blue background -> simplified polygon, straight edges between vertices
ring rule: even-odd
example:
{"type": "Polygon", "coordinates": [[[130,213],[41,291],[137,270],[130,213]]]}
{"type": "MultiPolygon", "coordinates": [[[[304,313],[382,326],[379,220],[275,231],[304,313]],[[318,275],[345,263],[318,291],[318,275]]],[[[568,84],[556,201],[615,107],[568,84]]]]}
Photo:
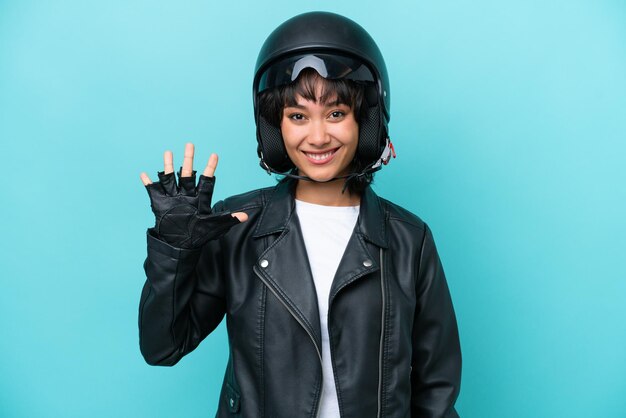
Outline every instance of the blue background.
{"type": "Polygon", "coordinates": [[[626,417],[626,219],[626,2],[617,0],[492,1],[488,0],[293,2],[28,1],[0,1],[0,153],[2,166],[0,244],[0,417],[213,417],[226,359],[225,332],[222,326],[173,369],[146,366],[138,351],[137,308],[144,277],[145,230],[154,221],[138,174],[145,169],[154,178],[165,149],[172,149],[178,165],[185,141],[195,142],[200,168],[212,151],[220,154],[216,199],[276,182],[258,167],[251,101],[251,79],[257,51],[272,28],[295,14],[318,9],[339,12],[356,20],[371,33],[384,53],[391,76],[392,106],[391,134],[399,156],[377,176],[375,191],[413,211],[431,225],[443,261],[458,315],[464,357],[463,384],[457,407],[463,418],[626,417]]]}

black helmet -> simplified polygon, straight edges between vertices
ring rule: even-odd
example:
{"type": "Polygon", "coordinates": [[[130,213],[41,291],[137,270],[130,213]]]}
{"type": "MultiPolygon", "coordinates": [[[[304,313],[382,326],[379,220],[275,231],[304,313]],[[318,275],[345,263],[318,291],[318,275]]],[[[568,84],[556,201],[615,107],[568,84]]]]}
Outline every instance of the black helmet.
{"type": "Polygon", "coordinates": [[[264,42],[257,59],[253,84],[253,95],[255,118],[257,129],[258,152],[261,166],[268,171],[283,173],[294,167],[285,150],[280,128],[272,125],[259,114],[258,93],[264,90],[287,84],[295,80],[304,68],[313,68],[323,77],[329,79],[350,79],[365,85],[366,119],[359,124],[359,140],[356,157],[370,171],[380,168],[380,164],[388,161],[390,153],[387,127],[390,117],[390,96],[388,75],[382,54],[369,34],[357,23],[340,15],[327,12],[309,12],[294,17],[286,21],[273,31],[264,42]]]}

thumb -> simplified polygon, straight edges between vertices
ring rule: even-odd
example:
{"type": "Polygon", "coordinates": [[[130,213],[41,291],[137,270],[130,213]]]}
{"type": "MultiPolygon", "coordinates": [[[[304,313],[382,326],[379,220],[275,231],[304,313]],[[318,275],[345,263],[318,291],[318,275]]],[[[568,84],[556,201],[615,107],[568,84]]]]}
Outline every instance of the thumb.
{"type": "Polygon", "coordinates": [[[248,215],[244,212],[235,212],[237,213],[232,213],[231,216],[235,217],[240,221],[238,222],[242,223],[248,220],[248,215]]]}

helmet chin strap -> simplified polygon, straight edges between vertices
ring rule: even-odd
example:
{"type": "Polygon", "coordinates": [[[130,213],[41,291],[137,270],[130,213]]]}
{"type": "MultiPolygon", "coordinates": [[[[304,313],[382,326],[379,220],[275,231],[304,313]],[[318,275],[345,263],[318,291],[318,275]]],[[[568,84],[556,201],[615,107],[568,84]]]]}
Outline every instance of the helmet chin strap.
{"type": "Polygon", "coordinates": [[[307,176],[302,176],[294,174],[288,172],[284,173],[277,171],[269,167],[265,166],[269,174],[273,173],[285,176],[291,178],[299,180],[303,180],[322,184],[323,183],[328,183],[336,180],[345,179],[344,184],[342,189],[342,193],[344,193],[350,181],[357,178],[361,177],[369,173],[377,171],[381,169],[380,165],[373,167],[377,164],[371,164],[359,172],[354,172],[350,174],[336,177],[326,180],[322,181],[313,179],[307,176]]]}
{"type": "Polygon", "coordinates": [[[341,179],[345,179],[344,185],[341,192],[344,193],[350,181],[365,176],[366,174],[375,172],[381,169],[383,165],[387,165],[391,158],[391,157],[396,158],[396,154],[393,145],[390,140],[390,138],[386,138],[386,145],[381,155],[378,160],[370,164],[359,172],[354,172],[350,174],[336,177],[322,181],[313,179],[307,176],[302,176],[290,173],[289,172],[285,173],[274,170],[266,164],[261,156],[261,164],[269,174],[273,173],[285,176],[291,178],[319,183],[326,183],[341,179]]]}

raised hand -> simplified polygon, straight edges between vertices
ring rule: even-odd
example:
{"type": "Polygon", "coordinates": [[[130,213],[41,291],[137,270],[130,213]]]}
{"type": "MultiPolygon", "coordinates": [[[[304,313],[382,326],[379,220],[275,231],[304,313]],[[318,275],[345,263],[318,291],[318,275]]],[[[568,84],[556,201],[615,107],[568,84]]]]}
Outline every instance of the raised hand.
{"type": "Polygon", "coordinates": [[[196,172],[193,168],[194,145],[186,144],[183,164],[179,173],[178,185],[174,174],[173,157],[171,151],[164,152],[164,171],[158,173],[159,181],[154,184],[146,173],[141,173],[140,177],[148,192],[151,202],[151,206],[156,218],[155,230],[159,237],[173,246],[190,249],[199,247],[211,239],[215,239],[226,233],[233,226],[247,220],[247,214],[240,212],[235,213],[223,212],[216,214],[211,214],[211,202],[215,179],[214,175],[218,161],[217,154],[212,154],[196,187],[196,172]]]}

